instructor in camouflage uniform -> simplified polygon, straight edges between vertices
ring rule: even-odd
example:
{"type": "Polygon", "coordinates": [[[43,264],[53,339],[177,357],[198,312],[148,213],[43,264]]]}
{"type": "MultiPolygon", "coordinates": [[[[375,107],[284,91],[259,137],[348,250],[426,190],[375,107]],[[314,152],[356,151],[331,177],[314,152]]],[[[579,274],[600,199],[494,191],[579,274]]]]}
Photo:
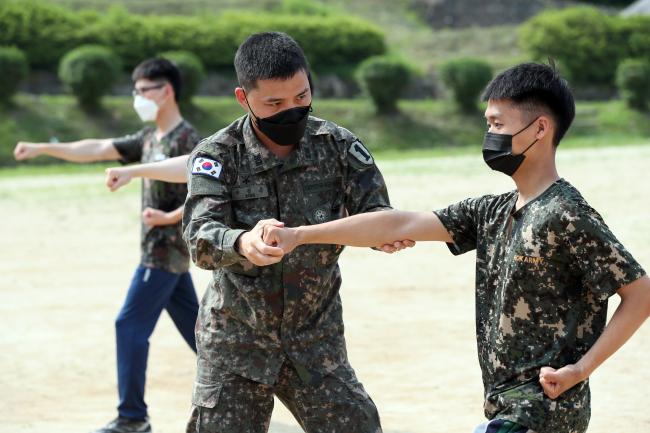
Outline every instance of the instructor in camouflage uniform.
{"type": "Polygon", "coordinates": [[[485,414],[489,421],[479,426],[474,433],[585,433],[590,417],[589,377],[596,368],[624,344],[650,314],[650,280],[643,269],[612,233],[601,217],[569,182],[559,177],[555,163],[556,148],[573,120],[575,109],[573,97],[567,83],[548,65],[522,64],[505,71],[492,81],[484,94],[488,104],[485,115],[489,128],[484,140],[483,157],[488,166],[512,177],[518,189],[507,193],[467,199],[435,212],[387,212],[371,215],[359,215],[321,225],[286,229],[269,226],[265,228],[265,241],[293,254],[303,254],[303,246],[294,250],[297,245],[328,243],[367,246],[402,238],[445,241],[454,255],[476,250],[476,328],[478,351],[485,391],[485,414]],[[621,303],[606,327],[608,297],[620,295],[621,303]]]}
{"type": "Polygon", "coordinates": [[[340,294],[341,276],[337,262],[342,246],[316,245],[281,259],[282,251],[264,244],[260,238],[267,218],[281,219],[292,225],[321,223],[353,214],[391,209],[385,183],[368,150],[352,133],[332,123],[310,116],[312,98],[307,61],[298,43],[283,33],[263,33],[250,36],[238,49],[234,62],[240,86],[235,91],[238,102],[248,114],[200,143],[189,158],[189,193],[183,219],[184,234],[194,261],[201,268],[214,270],[214,277],[202,302],[197,325],[198,370],[193,392],[193,410],[187,431],[204,433],[267,432],[275,395],[286,405],[307,433],[374,433],[382,431],[376,408],[347,360],[340,294]]]}

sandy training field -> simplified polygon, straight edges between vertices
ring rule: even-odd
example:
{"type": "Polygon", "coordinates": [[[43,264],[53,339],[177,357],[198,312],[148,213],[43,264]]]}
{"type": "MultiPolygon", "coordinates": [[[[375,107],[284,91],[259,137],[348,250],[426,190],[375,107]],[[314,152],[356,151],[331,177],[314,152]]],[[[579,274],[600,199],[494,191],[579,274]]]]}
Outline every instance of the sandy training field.
{"type": "MultiPolygon", "coordinates": [[[[113,194],[104,189],[102,173],[70,175],[0,178],[0,409],[0,433],[86,433],[115,417],[116,396],[114,321],[138,261],[139,184],[113,194]]],[[[482,389],[474,339],[474,253],[455,258],[440,244],[420,244],[411,250],[392,256],[365,249],[347,249],[341,260],[344,281],[342,291],[349,355],[357,374],[377,404],[386,433],[471,432],[482,419],[482,389]]],[[[650,269],[649,167],[650,146],[559,151],[560,171],[604,217],[610,228],[646,268],[650,269]]],[[[513,189],[509,179],[486,168],[477,152],[476,156],[378,163],[386,176],[394,207],[411,210],[432,210],[470,196],[513,189]]],[[[646,324],[629,343],[592,376],[592,433],[623,431],[630,433],[650,432],[650,373],[648,355],[650,324],[646,324]]],[[[189,409],[195,357],[179,336],[167,314],[162,316],[151,340],[146,399],[155,433],[183,432],[189,409]]],[[[301,431],[287,410],[277,400],[271,429],[273,433],[301,431]]],[[[195,268],[192,272],[200,297],[211,274],[195,268]]],[[[611,299],[610,315],[618,301],[611,299]]]]}

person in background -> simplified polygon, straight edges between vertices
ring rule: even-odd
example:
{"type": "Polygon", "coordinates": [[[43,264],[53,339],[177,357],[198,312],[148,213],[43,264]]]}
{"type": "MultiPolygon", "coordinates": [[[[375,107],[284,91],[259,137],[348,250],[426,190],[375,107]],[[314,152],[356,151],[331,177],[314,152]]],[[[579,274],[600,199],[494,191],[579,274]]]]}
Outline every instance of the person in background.
{"type": "MultiPolygon", "coordinates": [[[[95,433],[144,433],[152,431],[144,398],[149,339],[163,309],[166,309],[183,338],[192,350],[196,352],[194,328],[198,312],[198,301],[189,271],[189,253],[181,232],[181,219],[188,186],[180,183],[173,184],[145,179],[142,184],[141,260],[135,271],[123,305],[116,319],[117,375],[119,401],[117,417],[95,433]]],[[[20,161],[44,155],[79,163],[113,160],[126,164],[160,161],[190,153],[200,140],[195,128],[182,117],[178,104],[181,87],[180,72],[174,64],[163,58],[154,58],[143,62],[134,69],[132,76],[134,87],[134,108],[142,121],[155,123],[131,135],[119,138],[91,139],[59,144],[19,142],[14,151],[15,158],[20,161]]]]}

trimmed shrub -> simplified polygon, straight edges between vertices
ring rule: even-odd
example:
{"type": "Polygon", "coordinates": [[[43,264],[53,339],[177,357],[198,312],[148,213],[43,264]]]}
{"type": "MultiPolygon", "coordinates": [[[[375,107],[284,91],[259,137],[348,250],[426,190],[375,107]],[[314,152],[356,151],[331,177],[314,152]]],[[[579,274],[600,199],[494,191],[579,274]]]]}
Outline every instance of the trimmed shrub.
{"type": "Polygon", "coordinates": [[[619,18],[610,16],[596,9],[588,7],[566,9],[544,12],[534,17],[522,26],[520,32],[520,44],[534,59],[544,61],[549,57],[558,61],[568,79],[575,85],[611,86],[613,84],[617,66],[620,60],[625,57],[626,42],[623,40],[618,22],[619,18]]]}
{"type": "Polygon", "coordinates": [[[583,3],[588,3],[601,6],[609,6],[624,7],[629,5],[635,1],[633,0],[577,0],[583,3]]]}
{"type": "Polygon", "coordinates": [[[276,10],[281,13],[292,15],[306,15],[327,16],[331,15],[332,8],[321,3],[311,0],[282,0],[276,10]]]}
{"type": "Polygon", "coordinates": [[[94,109],[98,107],[102,96],[109,92],[119,76],[121,71],[120,61],[108,48],[94,45],[87,45],[75,49],[66,54],[61,61],[59,69],[59,78],[73,93],[82,107],[86,109],[94,109]]]}
{"type": "Polygon", "coordinates": [[[210,32],[198,17],[172,17],[144,16],[132,14],[125,9],[118,7],[114,7],[87,29],[87,43],[97,44],[110,47],[121,60],[124,67],[130,71],[142,61],[155,56],[162,52],[168,51],[185,50],[198,53],[204,50],[214,53],[214,49],[210,50],[207,45],[211,43],[217,44],[222,42],[208,37],[210,32]]]}
{"type": "Polygon", "coordinates": [[[212,47],[203,52],[208,58],[202,59],[207,66],[211,61],[215,68],[232,68],[235,50],[249,34],[267,31],[280,31],[289,34],[301,45],[313,69],[320,72],[328,72],[347,65],[355,65],[369,57],[384,54],[386,49],[383,33],[375,26],[363,20],[351,17],[331,16],[326,17],[310,16],[301,16],[299,20],[295,16],[266,14],[225,13],[216,19],[213,25],[231,29],[227,33],[235,37],[226,40],[233,45],[226,48],[222,56],[216,56],[210,53],[212,47]]]}
{"type": "Polygon", "coordinates": [[[648,109],[648,103],[650,100],[650,62],[644,59],[627,59],[620,64],[617,71],[616,83],[622,98],[629,107],[637,110],[644,111],[648,109]]]}
{"type": "Polygon", "coordinates": [[[619,19],[619,30],[621,34],[621,40],[626,41],[625,45],[619,48],[624,49],[624,54],[621,58],[643,58],[650,62],[650,16],[636,16],[619,19]]]}
{"type": "Polygon", "coordinates": [[[362,86],[371,98],[378,114],[388,114],[398,112],[397,102],[408,86],[413,74],[413,70],[411,66],[403,60],[395,57],[387,56],[376,56],[366,60],[359,66],[358,73],[358,78],[362,86]]]}
{"type": "Polygon", "coordinates": [[[68,51],[78,45],[78,35],[84,24],[82,16],[62,7],[32,0],[17,1],[13,0],[2,0],[0,4],[0,45],[12,45],[24,51],[31,65],[36,68],[55,68],[60,58],[68,51]]]}
{"type": "Polygon", "coordinates": [[[482,91],[492,78],[492,70],[490,64],[482,60],[469,58],[459,58],[443,63],[440,67],[439,72],[442,81],[448,89],[452,92],[454,100],[461,111],[470,113],[476,111],[478,107],[479,98],[482,91]]]}
{"type": "Polygon", "coordinates": [[[205,71],[201,61],[195,54],[185,51],[169,51],[159,55],[169,60],[177,66],[180,72],[182,83],[179,98],[180,103],[191,103],[192,98],[196,95],[201,83],[205,77],[205,71]]]}
{"type": "Polygon", "coordinates": [[[18,86],[28,75],[28,63],[25,54],[20,50],[14,47],[0,47],[0,77],[3,77],[0,80],[0,103],[4,103],[10,100],[12,96],[16,93],[18,86]]]}
{"type": "MultiPolygon", "coordinates": [[[[270,13],[225,12],[217,16],[164,16],[132,14],[122,7],[114,7],[104,14],[88,11],[76,11],[33,0],[0,0],[0,45],[14,45],[25,51],[31,65],[37,68],[54,69],[63,55],[76,46],[90,44],[109,46],[122,61],[125,68],[131,69],[143,60],[162,52],[182,50],[192,52],[200,58],[206,68],[213,70],[232,70],[234,54],[240,43],[251,33],[274,30],[287,32],[301,44],[314,70],[328,70],[353,65],[371,56],[385,53],[384,34],[375,26],[361,19],[336,15],[305,15],[299,16],[270,13]]],[[[288,0],[287,8],[293,3],[288,0]]]]}

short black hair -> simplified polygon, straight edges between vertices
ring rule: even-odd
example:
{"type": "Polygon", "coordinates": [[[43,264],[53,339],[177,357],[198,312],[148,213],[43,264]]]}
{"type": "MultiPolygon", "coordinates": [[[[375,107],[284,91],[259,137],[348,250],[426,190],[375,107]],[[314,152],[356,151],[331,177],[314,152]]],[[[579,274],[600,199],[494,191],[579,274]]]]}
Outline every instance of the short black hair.
{"type": "Polygon", "coordinates": [[[559,75],[555,67],[544,64],[532,63],[525,63],[510,68],[496,76],[487,86],[482,97],[483,101],[494,100],[511,100],[516,107],[533,115],[538,116],[544,112],[551,115],[556,124],[556,129],[553,140],[556,147],[568,130],[575,116],[575,101],[567,81],[559,75]]]}
{"type": "Polygon", "coordinates": [[[134,83],[139,79],[158,80],[163,80],[168,82],[173,88],[176,102],[178,102],[180,97],[182,84],[180,72],[177,66],[169,60],[161,57],[156,57],[141,62],[134,70],[132,74],[132,79],[134,83]]]}
{"type": "Polygon", "coordinates": [[[264,32],[251,35],[239,46],[235,56],[234,64],[239,84],[247,91],[256,88],[258,80],[273,79],[288,80],[301,70],[307,74],[311,82],[308,62],[302,49],[296,41],[287,34],[280,32],[264,32]]]}

